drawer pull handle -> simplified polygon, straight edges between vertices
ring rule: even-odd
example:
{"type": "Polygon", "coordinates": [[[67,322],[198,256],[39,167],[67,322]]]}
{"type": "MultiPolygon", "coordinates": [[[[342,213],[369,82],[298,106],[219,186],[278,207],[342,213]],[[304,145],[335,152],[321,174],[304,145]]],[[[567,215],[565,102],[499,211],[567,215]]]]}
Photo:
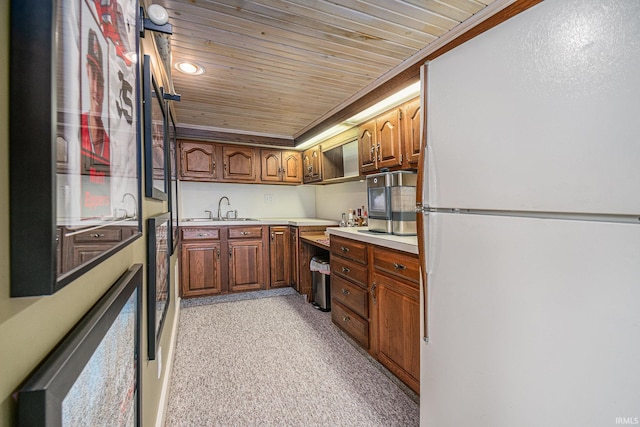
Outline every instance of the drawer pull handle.
{"type": "Polygon", "coordinates": [[[342,320],[344,321],[342,322],[348,322],[350,321],[350,317],[348,316],[343,316],[342,320]]]}
{"type": "Polygon", "coordinates": [[[94,233],[96,234],[92,234],[91,237],[98,238],[106,236],[103,234],[94,233]]]}
{"type": "Polygon", "coordinates": [[[351,294],[350,293],[350,291],[346,289],[342,288],[341,290],[342,294],[347,295],[351,294]]]}
{"type": "Polygon", "coordinates": [[[342,272],[345,273],[349,273],[350,271],[351,270],[347,267],[342,267],[342,272]]]}
{"type": "Polygon", "coordinates": [[[199,233],[198,236],[200,237],[204,237],[209,236],[209,233],[199,233]]]}
{"type": "Polygon", "coordinates": [[[247,235],[251,233],[247,231],[240,231],[240,235],[247,235]]]}
{"type": "Polygon", "coordinates": [[[342,245],[341,250],[346,253],[347,252],[349,252],[349,248],[343,246],[342,245]]]}
{"type": "Polygon", "coordinates": [[[395,269],[398,270],[405,270],[406,268],[406,266],[401,264],[395,263],[393,264],[395,269]]]}

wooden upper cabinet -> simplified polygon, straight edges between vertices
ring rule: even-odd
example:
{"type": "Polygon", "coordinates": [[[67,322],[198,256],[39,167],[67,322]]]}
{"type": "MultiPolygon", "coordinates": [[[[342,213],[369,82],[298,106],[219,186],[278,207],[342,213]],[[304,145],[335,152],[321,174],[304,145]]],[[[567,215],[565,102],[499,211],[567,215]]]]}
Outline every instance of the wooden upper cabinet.
{"type": "Polygon", "coordinates": [[[403,113],[404,145],[404,151],[403,168],[414,169],[418,169],[420,151],[422,144],[420,128],[420,124],[422,112],[420,106],[420,98],[417,98],[404,104],[402,108],[403,113]]]}
{"type": "Polygon", "coordinates": [[[359,127],[359,136],[360,166],[360,174],[377,170],[376,141],[375,137],[376,133],[376,121],[372,120],[364,124],[359,127]]]}
{"type": "Polygon", "coordinates": [[[257,177],[256,164],[256,150],[252,147],[226,145],[222,146],[222,156],[224,164],[223,175],[224,180],[230,182],[256,182],[257,177]]]}
{"type": "Polygon", "coordinates": [[[302,158],[301,153],[293,151],[271,150],[263,150],[261,152],[261,181],[266,182],[302,183],[302,158]]]}
{"type": "Polygon", "coordinates": [[[218,172],[220,164],[220,152],[219,147],[214,143],[179,141],[180,165],[179,175],[181,180],[202,181],[216,181],[220,179],[218,172]]]}
{"type": "Polygon", "coordinates": [[[302,156],[300,152],[294,151],[282,151],[283,182],[294,183],[302,183],[302,156]]]}
{"type": "Polygon", "coordinates": [[[399,107],[380,116],[376,119],[376,136],[377,168],[379,169],[384,167],[391,168],[401,165],[402,151],[402,131],[401,124],[402,110],[399,107]]]}
{"type": "Polygon", "coordinates": [[[420,106],[420,98],[415,98],[359,126],[360,174],[378,172],[382,168],[388,168],[392,170],[409,169],[418,169],[419,157],[422,143],[421,138],[420,125],[422,113],[420,106]]]}
{"type": "Polygon", "coordinates": [[[321,167],[321,147],[318,145],[303,152],[302,158],[303,166],[303,177],[304,183],[316,182],[322,180],[321,167]]]}
{"type": "Polygon", "coordinates": [[[261,180],[264,181],[281,182],[282,166],[281,152],[278,150],[261,150],[261,180]]]}

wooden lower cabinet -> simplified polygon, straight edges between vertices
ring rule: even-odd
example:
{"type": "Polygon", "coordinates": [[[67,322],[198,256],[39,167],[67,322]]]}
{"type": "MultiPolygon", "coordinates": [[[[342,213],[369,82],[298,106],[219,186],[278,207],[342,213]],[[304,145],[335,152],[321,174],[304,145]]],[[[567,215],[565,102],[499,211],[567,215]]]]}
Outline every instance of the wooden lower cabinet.
{"type": "Polygon", "coordinates": [[[196,243],[185,243],[182,245],[181,258],[181,289],[183,297],[191,297],[220,294],[222,290],[221,285],[220,246],[220,242],[200,242],[196,243]]]}
{"type": "Polygon", "coordinates": [[[374,273],[372,277],[371,294],[371,315],[375,330],[377,359],[416,392],[419,393],[420,359],[420,315],[419,288],[407,284],[380,274],[374,273]]]}
{"type": "Polygon", "coordinates": [[[263,254],[264,246],[262,240],[230,240],[228,243],[229,265],[229,290],[233,292],[240,291],[265,289],[264,270],[264,264],[265,260],[263,254]]]}
{"type": "Polygon", "coordinates": [[[414,391],[419,394],[420,362],[420,316],[419,261],[417,255],[399,251],[336,236],[331,236],[331,277],[332,321],[414,391]]]}
{"type": "Polygon", "coordinates": [[[294,226],[289,226],[291,259],[290,266],[290,285],[299,292],[299,279],[300,275],[299,268],[299,244],[298,227],[294,226]]]}
{"type": "Polygon", "coordinates": [[[269,245],[270,253],[270,288],[283,287],[291,286],[291,259],[290,232],[288,226],[273,226],[269,228],[270,241],[269,245]]]}

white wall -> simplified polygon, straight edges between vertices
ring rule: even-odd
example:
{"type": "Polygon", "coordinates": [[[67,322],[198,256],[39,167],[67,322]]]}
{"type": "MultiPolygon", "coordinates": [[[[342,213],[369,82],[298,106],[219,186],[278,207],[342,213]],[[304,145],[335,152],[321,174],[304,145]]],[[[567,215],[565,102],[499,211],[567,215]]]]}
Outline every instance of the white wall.
{"type": "Polygon", "coordinates": [[[348,209],[357,209],[364,205],[366,210],[367,202],[366,181],[355,181],[343,183],[317,186],[316,191],[316,216],[319,218],[337,220],[341,220],[341,213],[348,212],[348,209]]]}
{"type": "Polygon", "coordinates": [[[224,201],[222,205],[222,214],[231,209],[237,209],[239,217],[276,218],[316,218],[316,187],[309,185],[304,186],[240,184],[188,182],[180,182],[179,193],[180,202],[179,211],[180,218],[199,217],[207,216],[204,210],[210,210],[216,217],[219,199],[224,196],[228,197],[231,203],[229,208],[224,201]]]}

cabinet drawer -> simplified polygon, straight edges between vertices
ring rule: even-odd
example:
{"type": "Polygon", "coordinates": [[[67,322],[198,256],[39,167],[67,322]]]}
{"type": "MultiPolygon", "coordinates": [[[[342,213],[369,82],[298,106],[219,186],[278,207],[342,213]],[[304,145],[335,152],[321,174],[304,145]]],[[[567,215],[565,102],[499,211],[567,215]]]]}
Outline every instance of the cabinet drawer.
{"type": "Polygon", "coordinates": [[[344,257],[363,264],[367,264],[367,244],[360,242],[335,236],[331,236],[330,245],[331,249],[331,253],[344,257]]]}
{"type": "Polygon", "coordinates": [[[330,257],[331,272],[348,279],[366,289],[368,287],[367,272],[367,267],[334,255],[330,257]]]}
{"type": "Polygon", "coordinates": [[[338,303],[332,305],[331,315],[333,323],[342,329],[363,347],[368,350],[369,346],[369,323],[352,311],[338,303]]]}
{"type": "Polygon", "coordinates": [[[181,228],[182,236],[182,240],[219,240],[219,228],[181,228]]]}
{"type": "Polygon", "coordinates": [[[228,239],[245,238],[257,238],[262,239],[262,226],[256,226],[254,227],[230,227],[228,230],[228,239]]]}
{"type": "Polygon", "coordinates": [[[339,277],[332,275],[331,280],[331,295],[334,301],[337,301],[349,308],[364,318],[368,318],[368,294],[367,290],[361,288],[339,277]]]}
{"type": "Polygon", "coordinates": [[[106,242],[118,242],[122,240],[122,229],[118,227],[119,228],[101,228],[83,233],[77,234],[73,236],[73,241],[76,243],[106,242]]]}
{"type": "Polygon", "coordinates": [[[418,256],[404,252],[373,246],[373,259],[374,269],[378,271],[384,272],[392,276],[407,280],[419,285],[420,277],[419,270],[420,266],[418,256]]]}

